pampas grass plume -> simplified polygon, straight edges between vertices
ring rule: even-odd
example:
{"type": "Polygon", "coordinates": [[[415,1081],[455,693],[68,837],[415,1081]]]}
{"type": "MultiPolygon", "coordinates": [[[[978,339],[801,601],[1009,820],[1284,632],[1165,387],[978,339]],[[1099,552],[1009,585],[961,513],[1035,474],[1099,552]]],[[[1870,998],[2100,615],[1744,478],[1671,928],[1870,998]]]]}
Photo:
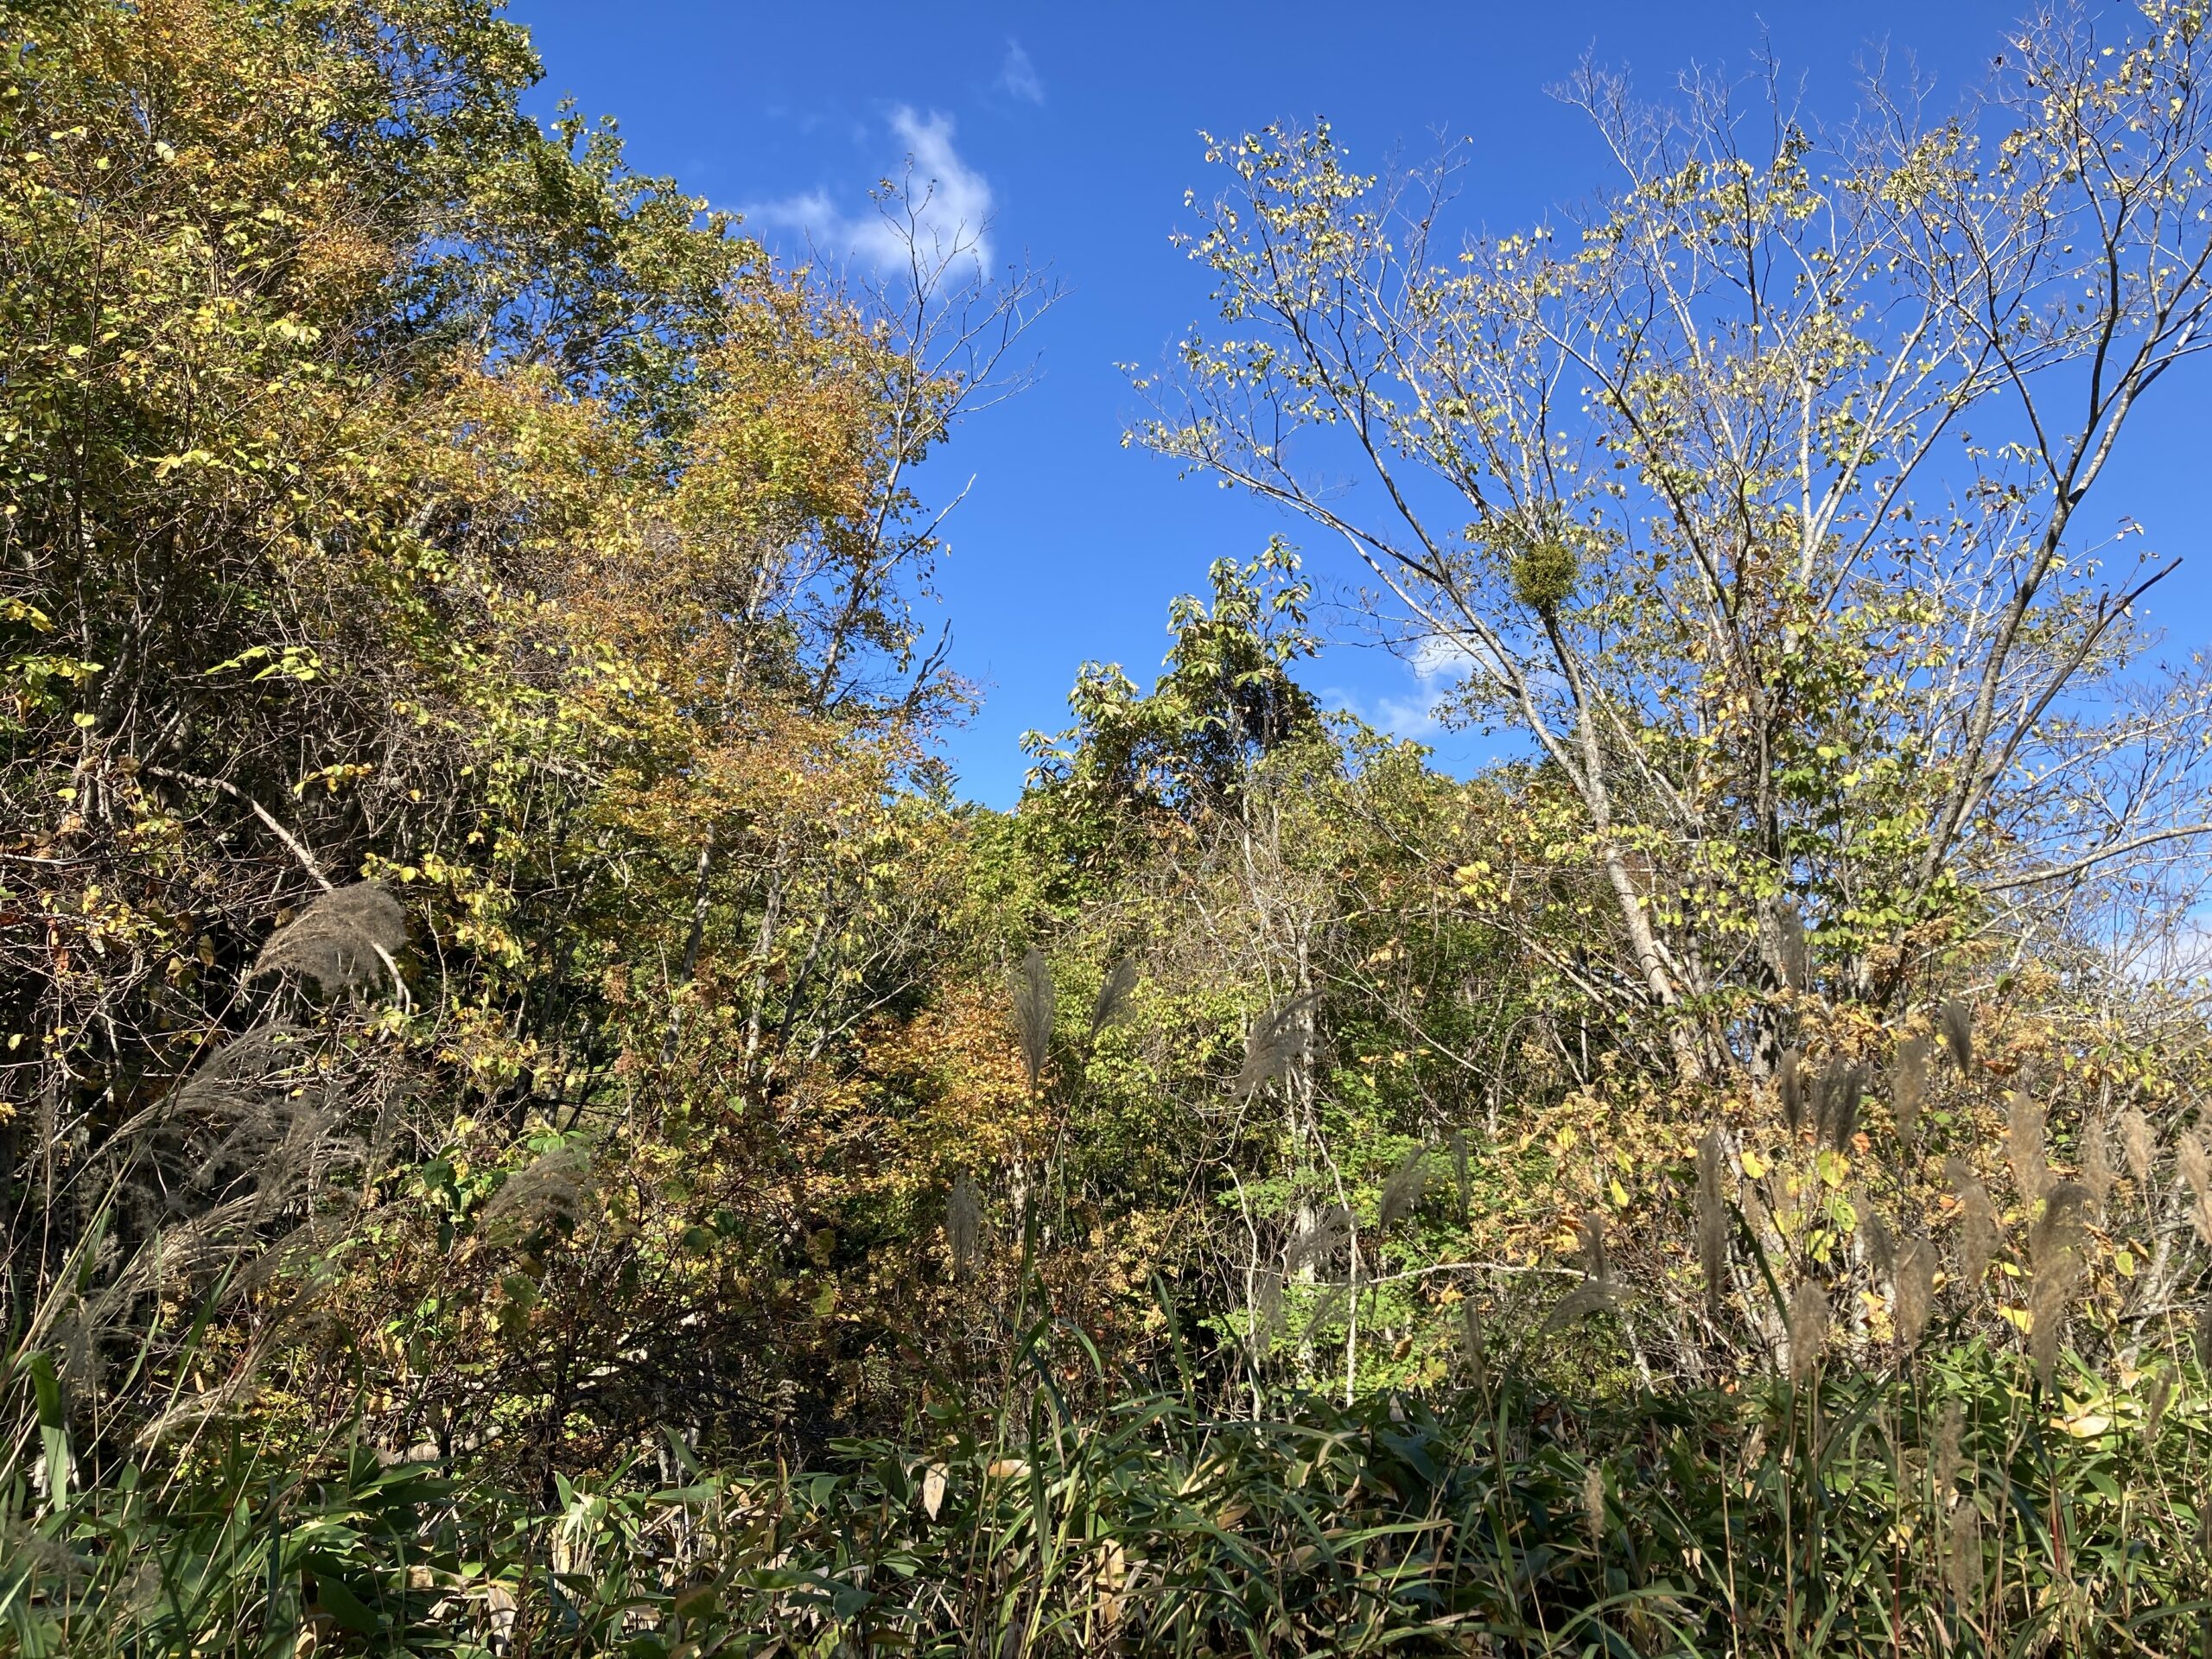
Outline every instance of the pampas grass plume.
{"type": "Polygon", "coordinates": [[[1026,953],[1014,982],[1013,996],[1016,1026],[1029,1090],[1035,1096],[1047,1058],[1053,1024],[1056,993],[1043,953],[1033,944],[1026,953]]]}
{"type": "Polygon", "coordinates": [[[2010,1096],[2008,1110],[2007,1154],[2014,1182],[2024,1205],[2031,1207],[2049,1190],[2050,1174],[2045,1154],[2045,1110],[2041,1103],[2025,1090],[2014,1090],[2010,1096]]]}
{"type": "Polygon", "coordinates": [[[1094,1039],[1101,1031],[1120,1021],[1126,1014],[1128,1002],[1138,979],[1138,964],[1134,954],[1119,957],[1104,978],[1092,1011],[1090,1030],[1094,1039]]]}
{"type": "Polygon", "coordinates": [[[2148,1204],[2155,1153],[2155,1137],[2149,1121],[2139,1107],[2130,1106],[2120,1119],[2122,1150],[2130,1173],[2136,1182],[2139,1196],[2148,1204]]]}
{"type": "Polygon", "coordinates": [[[1797,1132],[1803,1120],[1804,1097],[1802,1050],[1793,1046],[1783,1052],[1777,1065],[1777,1093],[1785,1124],[1793,1135],[1797,1132]]]}
{"type": "Polygon", "coordinates": [[[1899,1344],[1907,1350],[1916,1346],[1926,1329],[1932,1310],[1937,1253],[1931,1240],[1917,1234],[1906,1241],[1897,1260],[1892,1319],[1899,1344]]]}
{"type": "Polygon", "coordinates": [[[1723,1135],[1717,1126],[1708,1130],[1699,1145],[1696,1219],[1700,1260],[1706,1282],[1708,1315],[1717,1320],[1721,1308],[1727,1262],[1726,1223],[1723,1190],[1723,1135]]]}
{"type": "Polygon", "coordinates": [[[1859,1218],[1859,1230],[1864,1241],[1867,1260],[1877,1274],[1885,1278],[1893,1276],[1896,1267],[1896,1248],[1894,1237],[1886,1221],[1863,1193],[1854,1198],[1853,1207],[1859,1218]]]}
{"type": "Polygon", "coordinates": [[[1827,1331],[1829,1312],[1826,1294],[1817,1282],[1808,1278],[1800,1281],[1790,1300],[1788,1331],[1790,1372],[1793,1382],[1802,1382],[1810,1377],[1819,1361],[1827,1331]]]}
{"type": "Polygon", "coordinates": [[[1970,1286],[1979,1285],[1986,1272],[2002,1235],[1994,1208],[1986,1188],[1961,1160],[1955,1156],[1946,1160],[1945,1173],[1960,1201],[1962,1211],[1960,1249],[1964,1282],[1970,1286]]]}
{"type": "Polygon", "coordinates": [[[1307,993],[1276,1005],[1255,1020],[1248,1034],[1244,1058],[1233,1090],[1240,1099],[1288,1069],[1306,1051],[1306,1035],[1301,1017],[1318,1000],[1318,994],[1307,993]]]}
{"type": "Polygon", "coordinates": [[[2193,1130],[2181,1135],[2177,1150],[2178,1169],[2196,1197],[2192,1215],[2201,1241],[2212,1245],[2212,1154],[2209,1154],[2203,1139],[2193,1130]]]}
{"type": "Polygon", "coordinates": [[[2069,1181],[2051,1188],[2031,1236],[2030,1350],[2040,1381],[2048,1387],[2063,1337],[2069,1306],[2084,1263],[2085,1232],[2083,1217],[2091,1196],[2082,1184],[2069,1181]]]}
{"type": "Polygon", "coordinates": [[[977,1256],[981,1230],[981,1206],[976,1189],[965,1173],[956,1179],[948,1200],[946,1223],[948,1242],[957,1275],[964,1279],[971,1270],[977,1256]]]}
{"type": "Polygon", "coordinates": [[[2081,1165],[2081,1179],[2089,1193],[2096,1211],[2101,1216],[2106,1210],[2116,1178],[2111,1154],[2111,1128],[2108,1121],[2100,1117],[2086,1131],[2081,1165]]]}
{"type": "Polygon", "coordinates": [[[1926,1093],[1928,1046],[1925,1039],[1916,1034],[1904,1040],[1897,1048],[1891,1079],[1891,1096],[1894,1117],[1900,1142],[1909,1152],[1916,1141],[1920,1113],[1926,1093]]]}
{"type": "Polygon", "coordinates": [[[1940,1026],[1947,1048],[1958,1071],[1964,1076],[1971,1066],[1974,1043],[1972,1012],[1965,1003],[1955,998],[1946,1000],[1941,1009],[1940,1026]]]}

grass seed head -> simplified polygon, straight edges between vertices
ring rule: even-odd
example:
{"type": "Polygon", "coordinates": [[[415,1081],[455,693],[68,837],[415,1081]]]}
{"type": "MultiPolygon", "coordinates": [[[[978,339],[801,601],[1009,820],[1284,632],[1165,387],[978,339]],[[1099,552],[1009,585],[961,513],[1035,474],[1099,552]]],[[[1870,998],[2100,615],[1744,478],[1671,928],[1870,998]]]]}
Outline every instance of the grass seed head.
{"type": "Polygon", "coordinates": [[[2091,1199],[2086,1185],[2070,1180],[2051,1188],[2031,1236],[2030,1349],[2040,1380],[2048,1386],[2063,1338],[2069,1306],[2086,1262],[2086,1213],[2091,1199]]]}
{"type": "Polygon", "coordinates": [[[1578,1224],[1580,1252],[1586,1275],[1593,1280],[1606,1281],[1611,1279],[1610,1262],[1605,1236],[1605,1222],[1602,1213],[1593,1211],[1586,1213],[1578,1224]]]}
{"type": "Polygon", "coordinates": [[[2201,1241],[2212,1245],[2212,1157],[2202,1138],[2193,1130],[2184,1133],[2177,1141],[2177,1167],[2194,1196],[2192,1217],[2201,1241]]]}
{"type": "Polygon", "coordinates": [[[1276,1005],[1255,1019],[1249,1033],[1243,1062],[1234,1085],[1234,1092],[1241,1099],[1262,1084],[1287,1071],[1306,1053],[1307,1046],[1306,1012],[1318,1000],[1318,995],[1308,993],[1276,1005]]]}
{"type": "Polygon", "coordinates": [[[373,982],[407,941],[404,912],[398,900],[378,882],[365,881],[323,893],[294,919],[271,934],[257,958],[248,977],[289,970],[315,980],[327,994],[373,982]]]}
{"type": "Polygon", "coordinates": [[[1916,1142],[1920,1114],[1926,1094],[1928,1045],[1924,1038],[1916,1034],[1899,1043],[1891,1074],[1891,1087],[1893,1114],[1900,1142],[1908,1152],[1916,1142]]]}
{"type": "Polygon", "coordinates": [[[1909,1350],[1916,1346],[1926,1329],[1932,1310],[1937,1255],[1932,1240],[1917,1234],[1906,1241],[1899,1253],[1894,1281],[1893,1322],[1900,1345],[1909,1350]]]}
{"type": "Polygon", "coordinates": [[[2008,1109],[2007,1154],[2015,1185],[2024,1205],[2031,1208],[2048,1189],[2051,1179],[2045,1151],[2045,1109],[2040,1102],[2026,1090],[2012,1091],[2008,1109]]]}
{"type": "Polygon", "coordinates": [[[1948,1571],[1952,1592],[1961,1609],[1972,1609],[1979,1606],[1983,1581],[1983,1556],[1980,1535],[1980,1519],[1978,1506],[1971,1499],[1958,1503],[1951,1514],[1948,1571]]]}
{"type": "Polygon", "coordinates": [[[2109,1121],[2101,1118],[2089,1126],[2085,1135],[2081,1163],[2081,1180],[2089,1193],[2095,1212],[2101,1216],[2106,1211],[2117,1175],[2112,1160],[2112,1134],[2109,1121]]]}
{"type": "Polygon", "coordinates": [[[1129,999],[1138,980],[1138,964],[1135,954],[1127,954],[1117,959],[1103,979],[1091,1014],[1090,1032],[1093,1039],[1104,1029],[1120,1022],[1127,1014],[1129,999]]]}
{"type": "Polygon", "coordinates": [[[1490,1372],[1486,1343],[1481,1318],[1473,1300],[1470,1297],[1459,1304],[1459,1339],[1471,1383],[1478,1391],[1486,1393],[1490,1385],[1490,1372]]]}
{"type": "Polygon", "coordinates": [[[1941,1418],[1934,1452],[1934,1477],[1939,1502],[1948,1499],[1954,1491],[1962,1467],[1963,1410],[1957,1400],[1948,1401],[1941,1418]]]}
{"type": "Polygon", "coordinates": [[[2139,1196],[2148,1204],[2155,1154],[2155,1136],[2149,1121],[2139,1107],[2131,1106],[2121,1116],[2120,1122],[2121,1147],[2129,1173],[2136,1182],[2139,1196]]]}
{"type": "Polygon", "coordinates": [[[1033,944],[1027,950],[1013,982],[1013,1001],[1016,1027],[1030,1094],[1036,1095],[1047,1058],[1054,1019],[1056,992],[1044,955],[1033,944]]]}
{"type": "Polygon", "coordinates": [[[1974,1039],[1972,1012],[1967,1004],[1955,997],[1945,1001],[1941,1011],[1940,1025],[1944,1042],[1956,1068],[1962,1076],[1968,1072],[1972,1061],[1974,1039]]]}
{"type": "Polygon", "coordinates": [[[982,1212],[978,1192],[964,1173],[955,1180],[948,1200],[946,1223],[948,1243],[957,1275],[963,1280],[969,1276],[977,1259],[981,1235],[982,1212]]]}
{"type": "Polygon", "coordinates": [[[1261,1268],[1253,1275],[1249,1335],[1255,1359],[1264,1357],[1282,1325],[1284,1312],[1284,1284],[1281,1274],[1271,1268],[1261,1268]]]}
{"type": "Polygon", "coordinates": [[[1859,1217],[1859,1231],[1864,1243],[1866,1259],[1875,1273],[1882,1278],[1893,1278],[1896,1268],[1896,1248],[1894,1237],[1886,1221],[1863,1192],[1853,1198],[1853,1208],[1859,1217]]]}
{"type": "Polygon", "coordinates": [[[2161,1367],[2145,1393],[2143,1429],[2145,1441],[2155,1442],[2174,1391],[2174,1375],[2170,1369],[2161,1367]]]}
{"type": "Polygon", "coordinates": [[[1602,1467],[1593,1460],[1586,1468],[1582,1488],[1582,1504],[1586,1531],[1592,1552],[1602,1552],[1605,1527],[1605,1489],[1602,1467]]]}
{"type": "Polygon", "coordinates": [[[1801,1281],[1791,1296],[1789,1321],[1789,1367],[1792,1382],[1802,1383],[1810,1378],[1818,1364],[1826,1337],[1829,1312],[1827,1294],[1816,1281],[1809,1278],[1801,1281]]]}
{"type": "Polygon", "coordinates": [[[1962,1281],[1970,1287],[1980,1284],[2001,1241],[2001,1230],[1993,1205],[1986,1188],[1961,1160],[1955,1156],[1946,1160],[1945,1175],[1959,1199],[1962,1211],[1960,1240],[1962,1281]]]}
{"type": "Polygon", "coordinates": [[[1821,1128],[1829,1145],[1840,1152],[1849,1151],[1856,1136],[1866,1080],[1865,1068],[1855,1063],[1840,1068],[1827,1077],[1827,1099],[1823,1104],[1821,1128]]]}
{"type": "Polygon", "coordinates": [[[1706,1283],[1708,1314],[1717,1320],[1721,1308],[1727,1265],[1727,1230],[1723,1189],[1724,1163],[1723,1132],[1717,1127],[1709,1129],[1700,1143],[1698,1154],[1697,1225],[1700,1261],[1706,1283]]]}
{"type": "Polygon", "coordinates": [[[1418,1207],[1427,1181],[1424,1150],[1417,1147],[1405,1156],[1387,1178],[1381,1194],[1378,1210],[1378,1229],[1385,1232],[1398,1221],[1410,1216],[1418,1207]]]}

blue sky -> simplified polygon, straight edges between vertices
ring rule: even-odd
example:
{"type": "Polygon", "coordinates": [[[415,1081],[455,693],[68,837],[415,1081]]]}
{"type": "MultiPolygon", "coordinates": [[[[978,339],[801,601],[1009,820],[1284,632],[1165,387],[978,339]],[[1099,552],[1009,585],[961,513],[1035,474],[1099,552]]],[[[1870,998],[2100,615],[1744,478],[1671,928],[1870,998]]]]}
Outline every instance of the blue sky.
{"type": "MultiPolygon", "coordinates": [[[[1169,245],[1188,188],[1211,194],[1198,135],[1325,116],[1361,165],[1427,156],[1440,135],[1471,143],[1462,202],[1469,221],[1496,231],[1521,227],[1608,181],[1605,159],[1582,119],[1546,92],[1588,52],[1661,95],[1686,66],[1744,67],[1764,35],[1819,116],[1848,112],[1857,61],[1873,48],[1913,55],[1947,105],[1976,79],[2024,0],[1858,0],[1853,4],[1578,0],[1530,3],[1031,6],[702,3],[697,0],[511,0],[547,65],[539,111],[570,93],[588,113],[616,115],[635,163],[749,216],[752,229],[790,253],[864,214],[868,187],[919,149],[964,200],[988,203],[995,256],[1047,265],[1069,292],[1032,335],[1043,378],[1016,401],[984,412],[960,432],[925,486],[941,497],[976,480],[954,519],[938,583],[957,668],[984,688],[982,711],[949,743],[964,795],[1010,805],[1022,780],[1021,732],[1065,724],[1066,693],[1082,661],[1118,661],[1147,684],[1164,649],[1167,600],[1203,587],[1205,566],[1297,526],[1120,444],[1137,404],[1117,363],[1151,365],[1205,308],[1205,280],[1169,245]]],[[[2141,519],[2154,547],[2190,558],[2156,601],[2171,652],[2193,651],[2212,630],[2205,434],[2212,431],[2212,359],[2162,385],[2130,451],[2094,500],[2092,522],[2141,519]]],[[[1423,685],[1407,664],[1348,637],[1308,671],[1308,683],[1378,723],[1422,736],[1456,770],[1480,759],[1479,741],[1427,729],[1423,685]]],[[[1309,567],[1326,593],[1356,579],[1330,555],[1309,567]]]]}

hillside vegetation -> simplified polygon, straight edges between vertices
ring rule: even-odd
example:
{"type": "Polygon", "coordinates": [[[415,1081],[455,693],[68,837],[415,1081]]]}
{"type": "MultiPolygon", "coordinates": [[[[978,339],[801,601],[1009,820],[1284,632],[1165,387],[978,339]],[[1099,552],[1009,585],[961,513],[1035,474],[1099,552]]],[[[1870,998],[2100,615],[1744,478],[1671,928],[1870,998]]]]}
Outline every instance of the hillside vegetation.
{"type": "Polygon", "coordinates": [[[2212,679],[2156,652],[2160,557],[2106,474],[2212,334],[2212,22],[2172,0],[2030,17],[1957,119],[1876,83],[1853,125],[1815,134],[1764,87],[1693,80],[1662,110],[1593,73],[1573,86],[1619,169],[1605,194],[1528,234],[1461,241],[1452,203],[1477,161],[1366,175],[1325,127],[1214,140],[1184,246],[1213,304],[1141,395],[1130,445],[1280,507],[1286,538],[1224,553],[1202,594],[1172,599],[1158,675],[1085,664],[1011,812],[961,804],[942,754],[974,694],[922,619],[948,499],[928,461],[1024,377],[1049,277],[987,271],[895,187],[880,204],[912,257],[879,283],[786,266],[671,181],[632,172],[612,124],[521,112],[539,66],[494,0],[0,0],[0,1656],[609,1655],[2212,1655],[2212,1027],[2198,978],[2212,679]],[[1367,582],[1366,613],[1505,758],[1466,780],[1316,698],[1317,600],[1289,530],[1367,582]]]}

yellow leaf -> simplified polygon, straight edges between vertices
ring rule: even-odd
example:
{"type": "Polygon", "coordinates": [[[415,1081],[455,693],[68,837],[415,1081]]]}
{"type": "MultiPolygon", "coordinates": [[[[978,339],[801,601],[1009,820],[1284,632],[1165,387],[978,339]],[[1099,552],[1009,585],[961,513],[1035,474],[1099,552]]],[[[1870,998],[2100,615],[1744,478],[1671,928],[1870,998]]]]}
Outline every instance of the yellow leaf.
{"type": "Polygon", "coordinates": [[[1769,1170],[1769,1164],[1755,1152],[1746,1148],[1741,1154],[1741,1162],[1745,1173],[1752,1179],[1762,1179],[1769,1170]]]}

